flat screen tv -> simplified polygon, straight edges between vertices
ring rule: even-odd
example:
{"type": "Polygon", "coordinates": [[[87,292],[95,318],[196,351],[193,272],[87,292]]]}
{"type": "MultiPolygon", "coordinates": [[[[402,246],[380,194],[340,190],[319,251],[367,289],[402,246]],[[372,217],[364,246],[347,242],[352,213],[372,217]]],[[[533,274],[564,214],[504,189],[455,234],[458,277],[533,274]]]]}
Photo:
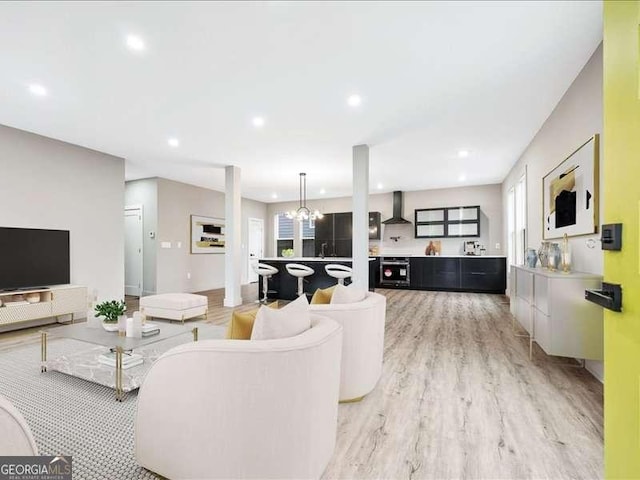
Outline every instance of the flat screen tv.
{"type": "Polygon", "coordinates": [[[14,290],[70,283],[70,231],[0,227],[0,290],[14,290]]]}

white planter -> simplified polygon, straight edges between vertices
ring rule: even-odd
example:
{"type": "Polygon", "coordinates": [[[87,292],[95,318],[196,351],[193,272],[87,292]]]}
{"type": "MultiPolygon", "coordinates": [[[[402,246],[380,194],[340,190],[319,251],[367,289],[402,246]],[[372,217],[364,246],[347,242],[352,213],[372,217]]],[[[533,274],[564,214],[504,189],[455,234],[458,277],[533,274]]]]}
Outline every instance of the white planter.
{"type": "Polygon", "coordinates": [[[118,330],[118,323],[105,323],[103,320],[102,325],[103,327],[106,331],[111,332],[117,332],[118,330]]]}

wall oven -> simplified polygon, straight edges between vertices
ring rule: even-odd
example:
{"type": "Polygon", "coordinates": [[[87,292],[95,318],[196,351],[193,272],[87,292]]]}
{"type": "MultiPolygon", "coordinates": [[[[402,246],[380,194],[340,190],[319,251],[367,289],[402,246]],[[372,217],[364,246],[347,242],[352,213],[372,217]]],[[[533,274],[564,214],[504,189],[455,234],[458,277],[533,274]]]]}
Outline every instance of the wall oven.
{"type": "Polygon", "coordinates": [[[382,257],[380,264],[380,284],[384,286],[409,287],[410,282],[410,263],[408,257],[382,257]]]}

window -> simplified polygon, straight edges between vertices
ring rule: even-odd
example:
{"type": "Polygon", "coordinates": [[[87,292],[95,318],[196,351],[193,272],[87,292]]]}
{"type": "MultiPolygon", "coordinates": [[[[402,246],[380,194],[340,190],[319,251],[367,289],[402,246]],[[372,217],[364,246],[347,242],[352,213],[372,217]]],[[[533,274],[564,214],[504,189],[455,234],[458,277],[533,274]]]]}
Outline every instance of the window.
{"type": "Polygon", "coordinates": [[[282,257],[282,251],[285,249],[293,249],[294,237],[294,220],[287,218],[285,213],[275,214],[274,222],[275,224],[274,228],[275,234],[275,251],[277,257],[282,257]]]}
{"type": "Polygon", "coordinates": [[[315,221],[310,219],[301,221],[301,233],[303,249],[303,257],[315,257],[315,221]]]}
{"type": "Polygon", "coordinates": [[[315,257],[315,222],[310,219],[299,222],[296,220],[288,218],[285,213],[280,213],[275,215],[274,222],[276,256],[282,257],[282,249],[294,249],[294,228],[299,228],[300,236],[302,238],[303,250],[303,256],[315,257]]]}
{"type": "Polygon", "coordinates": [[[526,209],[526,172],[519,180],[514,187],[509,190],[507,202],[508,230],[508,234],[507,238],[508,244],[508,265],[523,265],[525,261],[527,212],[526,209]]]}

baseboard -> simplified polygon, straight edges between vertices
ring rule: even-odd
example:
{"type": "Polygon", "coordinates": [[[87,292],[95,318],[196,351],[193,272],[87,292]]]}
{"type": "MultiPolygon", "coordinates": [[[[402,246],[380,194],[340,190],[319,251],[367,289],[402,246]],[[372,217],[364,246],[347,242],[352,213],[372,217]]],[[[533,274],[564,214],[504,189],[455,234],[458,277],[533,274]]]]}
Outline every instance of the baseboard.
{"type": "Polygon", "coordinates": [[[603,362],[596,361],[592,360],[585,360],[585,369],[590,372],[593,376],[603,384],[604,384],[604,377],[603,375],[604,371],[604,367],[603,362]]]}

